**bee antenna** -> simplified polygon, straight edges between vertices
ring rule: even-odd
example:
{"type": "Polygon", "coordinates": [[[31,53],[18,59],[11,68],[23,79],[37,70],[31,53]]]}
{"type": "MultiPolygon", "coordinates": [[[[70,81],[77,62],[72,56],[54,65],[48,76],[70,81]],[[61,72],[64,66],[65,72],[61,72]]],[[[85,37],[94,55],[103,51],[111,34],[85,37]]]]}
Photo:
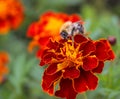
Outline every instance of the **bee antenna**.
{"type": "Polygon", "coordinates": [[[74,26],[71,32],[71,36],[75,35],[74,34],[75,28],[74,26]]]}

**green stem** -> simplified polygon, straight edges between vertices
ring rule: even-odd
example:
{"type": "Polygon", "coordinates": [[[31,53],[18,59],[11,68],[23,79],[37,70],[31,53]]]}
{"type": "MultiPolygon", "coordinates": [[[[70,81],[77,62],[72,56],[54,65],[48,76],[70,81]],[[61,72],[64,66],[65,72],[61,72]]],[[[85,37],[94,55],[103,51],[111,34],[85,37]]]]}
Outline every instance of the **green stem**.
{"type": "Polygon", "coordinates": [[[87,97],[86,93],[83,93],[84,99],[87,99],[87,97]]]}
{"type": "Polygon", "coordinates": [[[113,65],[113,61],[111,61],[110,64],[110,66],[108,74],[108,84],[111,89],[112,85],[113,79],[112,81],[113,77],[113,68],[114,70],[113,65]]]}

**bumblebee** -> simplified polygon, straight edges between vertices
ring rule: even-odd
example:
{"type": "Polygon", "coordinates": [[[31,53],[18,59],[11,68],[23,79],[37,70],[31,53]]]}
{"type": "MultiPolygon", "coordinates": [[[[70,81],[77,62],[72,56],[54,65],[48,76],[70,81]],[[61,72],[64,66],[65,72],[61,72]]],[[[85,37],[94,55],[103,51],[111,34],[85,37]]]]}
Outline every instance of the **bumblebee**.
{"type": "Polygon", "coordinates": [[[65,22],[62,26],[60,30],[60,34],[63,39],[69,39],[67,38],[72,37],[77,34],[83,34],[84,35],[85,34],[83,25],[82,25],[81,21],[73,22],[73,23],[70,21],[66,21],[68,22],[65,22]]]}

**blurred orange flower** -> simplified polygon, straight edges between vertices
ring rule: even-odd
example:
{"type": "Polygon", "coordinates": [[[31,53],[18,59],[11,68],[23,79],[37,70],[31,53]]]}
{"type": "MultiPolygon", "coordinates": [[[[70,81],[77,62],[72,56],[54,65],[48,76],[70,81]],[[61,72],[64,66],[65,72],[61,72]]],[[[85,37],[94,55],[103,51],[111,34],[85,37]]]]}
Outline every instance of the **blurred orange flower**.
{"type": "Polygon", "coordinates": [[[7,32],[11,29],[15,29],[18,28],[18,27],[22,21],[23,19],[23,7],[19,0],[0,0],[0,34],[4,34],[9,33],[7,32]]]}
{"type": "Polygon", "coordinates": [[[44,73],[42,83],[42,87],[44,91],[52,95],[54,94],[54,89],[56,84],[59,83],[60,89],[55,92],[55,96],[68,99],[75,99],[77,93],[81,93],[86,91],[89,90],[95,90],[98,84],[98,79],[95,73],[101,73],[103,69],[104,65],[104,62],[107,60],[113,60],[115,57],[114,52],[113,52],[109,43],[107,40],[103,39],[95,41],[82,35],[83,34],[78,34],[74,36],[74,41],[70,39],[71,40],[66,40],[60,39],[62,40],[56,41],[51,39],[47,45],[47,47],[42,54],[40,64],[41,66],[48,65],[48,66],[44,73]]]}
{"type": "Polygon", "coordinates": [[[31,52],[35,46],[37,46],[41,49],[38,52],[38,56],[41,55],[42,50],[45,48],[49,40],[49,38],[53,38],[57,40],[61,39],[60,38],[60,36],[59,32],[62,25],[67,21],[75,22],[81,20],[81,18],[77,15],[76,14],[68,15],[64,13],[57,13],[49,11],[49,12],[44,13],[37,22],[33,22],[29,27],[27,33],[27,37],[31,37],[32,39],[32,40],[29,45],[28,50],[31,52]]]}
{"type": "Polygon", "coordinates": [[[3,80],[5,75],[7,74],[9,70],[8,69],[6,65],[8,63],[9,59],[8,54],[5,52],[0,52],[0,82],[1,84],[3,80]]]}

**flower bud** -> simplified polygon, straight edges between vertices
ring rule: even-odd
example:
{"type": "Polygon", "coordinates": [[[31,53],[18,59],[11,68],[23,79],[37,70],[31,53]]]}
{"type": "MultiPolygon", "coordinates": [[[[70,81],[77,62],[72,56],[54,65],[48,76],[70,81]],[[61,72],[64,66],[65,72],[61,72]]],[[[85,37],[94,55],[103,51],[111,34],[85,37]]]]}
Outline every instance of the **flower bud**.
{"type": "Polygon", "coordinates": [[[107,38],[109,42],[112,46],[116,44],[116,37],[112,36],[110,36],[107,38]]]}

